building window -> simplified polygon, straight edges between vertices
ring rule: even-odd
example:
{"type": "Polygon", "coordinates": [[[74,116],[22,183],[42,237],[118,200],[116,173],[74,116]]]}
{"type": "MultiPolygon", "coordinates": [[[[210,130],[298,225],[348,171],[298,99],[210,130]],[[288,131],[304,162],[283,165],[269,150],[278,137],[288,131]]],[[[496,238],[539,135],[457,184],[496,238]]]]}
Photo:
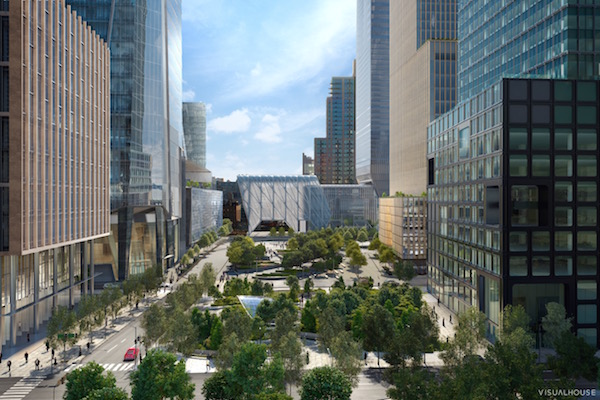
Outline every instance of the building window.
{"type": "Polygon", "coordinates": [[[592,151],[597,149],[597,133],[595,129],[579,129],[577,133],[577,150],[590,150],[592,151]]]}
{"type": "Polygon", "coordinates": [[[597,165],[595,156],[578,156],[577,161],[577,175],[581,177],[595,177],[597,174],[597,165]]]}
{"type": "Polygon", "coordinates": [[[577,305],[577,322],[580,324],[595,324],[597,320],[597,306],[594,304],[586,304],[582,305],[577,305]]]}
{"type": "Polygon", "coordinates": [[[555,182],[555,202],[571,202],[573,199],[573,190],[571,182],[555,182]]]}
{"type": "Polygon", "coordinates": [[[573,251],[573,233],[568,231],[556,231],[555,234],[555,251],[573,251]]]}
{"type": "Polygon", "coordinates": [[[577,200],[580,202],[595,202],[597,199],[597,186],[596,182],[589,182],[581,181],[577,183],[577,200]]]}
{"type": "Polygon", "coordinates": [[[577,257],[577,274],[580,276],[592,276],[596,275],[597,271],[597,256],[581,256],[581,255],[577,257]]]}
{"type": "Polygon", "coordinates": [[[532,150],[550,150],[550,134],[549,129],[535,128],[532,131],[532,150]]]}
{"type": "Polygon", "coordinates": [[[572,271],[573,269],[573,262],[572,257],[568,256],[560,256],[555,258],[554,263],[554,272],[555,276],[570,276],[574,273],[572,271]]]}
{"type": "Polygon", "coordinates": [[[559,226],[568,227],[573,225],[573,212],[572,208],[568,207],[555,207],[555,226],[559,226]]]}
{"type": "Polygon", "coordinates": [[[536,186],[527,186],[515,185],[511,187],[512,212],[511,217],[511,222],[513,226],[539,226],[541,221],[539,215],[540,215],[539,188],[536,186]]]}
{"type": "Polygon", "coordinates": [[[597,236],[595,231],[579,231],[577,234],[577,251],[591,251],[596,250],[597,246],[596,244],[597,240],[597,236]]]}
{"type": "Polygon", "coordinates": [[[556,105],[555,108],[555,123],[558,124],[571,124],[572,122],[572,108],[571,106],[563,105],[556,105]]]}
{"type": "Polygon", "coordinates": [[[577,300],[597,300],[597,282],[590,280],[578,280],[577,283],[577,300]]]}
{"type": "Polygon", "coordinates": [[[509,270],[510,276],[527,276],[528,267],[527,262],[527,257],[510,257],[509,262],[509,270]]]}
{"type": "Polygon", "coordinates": [[[527,129],[523,128],[510,128],[509,135],[509,150],[527,150],[527,129]]]}
{"type": "Polygon", "coordinates": [[[596,207],[577,207],[577,226],[597,226],[597,211],[596,207]]]}
{"type": "Polygon", "coordinates": [[[512,231],[509,235],[509,240],[510,244],[509,245],[510,251],[516,251],[514,252],[523,251],[527,251],[527,232],[512,231]]]}
{"type": "Polygon", "coordinates": [[[572,83],[569,81],[554,81],[554,93],[556,101],[572,101],[572,83]]]}
{"type": "Polygon", "coordinates": [[[517,177],[523,177],[527,176],[527,155],[517,155],[511,154],[509,162],[510,170],[510,176],[517,177]]]}
{"type": "Polygon", "coordinates": [[[545,155],[532,155],[532,176],[550,176],[550,160],[549,156],[545,155]]]}
{"type": "Polygon", "coordinates": [[[543,231],[533,231],[532,234],[532,251],[550,251],[550,236],[549,232],[543,231]]]}
{"type": "Polygon", "coordinates": [[[571,129],[560,128],[555,130],[555,150],[573,150],[573,137],[571,129]]]}
{"type": "Polygon", "coordinates": [[[565,177],[569,177],[573,176],[573,167],[572,156],[567,156],[561,155],[555,157],[555,176],[565,177]]]}
{"type": "Polygon", "coordinates": [[[550,276],[550,258],[543,256],[534,256],[532,259],[532,276],[550,276]]]}

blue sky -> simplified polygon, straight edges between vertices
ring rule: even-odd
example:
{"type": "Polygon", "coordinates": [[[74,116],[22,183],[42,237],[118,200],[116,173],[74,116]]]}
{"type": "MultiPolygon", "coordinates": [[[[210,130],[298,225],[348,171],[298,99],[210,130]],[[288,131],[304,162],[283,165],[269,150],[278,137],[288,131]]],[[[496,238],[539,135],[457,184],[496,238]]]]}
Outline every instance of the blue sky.
{"type": "Polygon", "coordinates": [[[350,76],[356,49],[356,0],[183,0],[183,82],[184,101],[201,101],[207,104],[207,168],[217,177],[234,180],[238,174],[301,174],[302,153],[313,154],[315,137],[325,137],[325,107],[331,76],[350,76]]]}

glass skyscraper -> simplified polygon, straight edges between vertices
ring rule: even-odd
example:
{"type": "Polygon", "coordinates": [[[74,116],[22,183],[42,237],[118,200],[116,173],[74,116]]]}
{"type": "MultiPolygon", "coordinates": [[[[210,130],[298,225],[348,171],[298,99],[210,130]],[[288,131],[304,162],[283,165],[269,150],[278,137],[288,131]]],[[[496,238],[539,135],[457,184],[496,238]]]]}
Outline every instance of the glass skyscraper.
{"type": "Polygon", "coordinates": [[[358,0],[357,7],[357,23],[356,102],[356,178],[359,183],[370,183],[380,197],[383,193],[389,193],[389,0],[358,0]]]}
{"type": "Polygon", "coordinates": [[[206,107],[204,103],[200,102],[185,102],[183,105],[183,123],[187,158],[202,168],[206,168],[206,107]]]}
{"type": "Polygon", "coordinates": [[[504,1],[469,0],[460,2],[458,22],[460,42],[459,93],[460,101],[467,100],[498,81],[501,77],[532,76],[547,78],[596,79],[599,73],[600,57],[600,3],[588,0],[563,0],[559,1],[539,0],[504,1]]]}
{"type": "Polygon", "coordinates": [[[109,44],[111,55],[111,208],[117,220],[112,229],[113,234],[97,257],[103,262],[110,263],[119,279],[123,279],[131,272],[139,272],[148,267],[176,258],[179,238],[177,221],[181,217],[184,180],[181,169],[184,147],[182,122],[181,5],[180,0],[133,1],[115,0],[65,0],[109,44]],[[133,228],[137,222],[149,224],[145,230],[133,228]],[[147,214],[152,206],[152,218],[147,214]],[[116,241],[118,256],[114,250],[116,241]]]}

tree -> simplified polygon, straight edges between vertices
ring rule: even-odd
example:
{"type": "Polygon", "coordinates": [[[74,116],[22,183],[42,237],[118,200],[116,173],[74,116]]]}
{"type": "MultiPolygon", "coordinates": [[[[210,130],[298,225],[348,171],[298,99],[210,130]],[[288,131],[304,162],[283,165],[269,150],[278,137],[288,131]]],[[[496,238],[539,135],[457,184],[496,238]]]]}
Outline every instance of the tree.
{"type": "Polygon", "coordinates": [[[212,263],[208,262],[210,263],[205,263],[199,277],[201,290],[202,290],[202,294],[207,293],[210,287],[214,286],[216,279],[216,274],[213,267],[212,263]]]}
{"type": "Polygon", "coordinates": [[[388,397],[394,400],[403,400],[407,399],[416,400],[427,400],[435,398],[435,383],[433,375],[417,366],[410,368],[404,368],[394,369],[390,371],[390,382],[395,386],[388,389],[386,393],[388,397]]]}
{"type": "Polygon", "coordinates": [[[282,360],[285,373],[285,383],[291,385],[297,382],[300,377],[303,364],[303,360],[301,356],[302,352],[302,345],[295,331],[290,331],[280,339],[277,347],[275,350],[280,356],[282,360]]]}
{"type": "Polygon", "coordinates": [[[116,387],[104,387],[104,388],[93,391],[86,396],[83,400],[129,400],[129,397],[127,393],[124,389],[116,387]]]}
{"type": "Polygon", "coordinates": [[[206,400],[236,400],[236,398],[228,393],[228,375],[227,371],[219,370],[204,382],[202,389],[202,394],[206,400]]]}
{"type": "Polygon", "coordinates": [[[293,237],[295,233],[294,229],[292,227],[288,227],[287,235],[291,237],[293,237]]]}
{"type": "Polygon", "coordinates": [[[362,325],[364,338],[363,341],[363,347],[369,351],[377,351],[378,357],[378,364],[379,366],[380,352],[386,349],[395,336],[396,330],[394,318],[393,314],[380,304],[375,304],[367,309],[363,317],[362,325]]]}
{"type": "Polygon", "coordinates": [[[352,386],[350,380],[339,369],[325,366],[312,369],[303,377],[300,391],[301,393],[301,400],[349,400],[352,392],[352,386]]]}
{"type": "Polygon", "coordinates": [[[296,336],[298,332],[297,323],[297,313],[295,310],[283,309],[278,311],[275,318],[275,327],[270,331],[269,336],[271,340],[271,348],[276,352],[281,352],[281,344],[284,337],[291,331],[296,336]]]}
{"type": "Polygon", "coordinates": [[[299,247],[298,242],[296,239],[297,238],[292,237],[292,238],[288,240],[287,245],[288,250],[298,250],[299,247]]]}
{"type": "Polygon", "coordinates": [[[210,336],[207,347],[212,350],[220,349],[223,339],[223,325],[221,319],[217,317],[213,321],[211,327],[210,336]]]}
{"type": "Polygon", "coordinates": [[[357,241],[361,242],[365,242],[368,241],[368,234],[366,230],[361,229],[358,233],[357,237],[357,241]]]}
{"type": "Polygon", "coordinates": [[[280,227],[278,231],[278,236],[284,236],[285,234],[285,229],[284,227],[280,227]]]}
{"type": "Polygon", "coordinates": [[[441,356],[446,366],[450,368],[462,364],[465,358],[476,356],[477,352],[485,345],[485,332],[486,316],[474,307],[470,307],[467,311],[458,315],[457,325],[454,339],[450,341],[446,351],[441,356]]]}
{"type": "Polygon", "coordinates": [[[358,375],[361,370],[361,356],[362,352],[359,343],[353,339],[352,334],[347,331],[341,331],[338,336],[333,339],[331,346],[331,353],[335,360],[335,366],[346,375],[346,376],[351,382],[353,387],[358,386],[358,375]]]}
{"type": "Polygon", "coordinates": [[[377,238],[373,238],[375,239],[372,239],[368,247],[369,250],[378,250],[381,244],[380,240],[377,238]]]}
{"type": "Polygon", "coordinates": [[[564,306],[555,302],[551,302],[546,305],[547,315],[542,318],[542,326],[545,331],[544,344],[554,348],[554,343],[562,336],[563,332],[570,332],[572,325],[571,318],[566,318],[566,310],[564,306]]]}
{"type": "Polygon", "coordinates": [[[181,264],[185,266],[187,266],[191,264],[192,262],[188,255],[186,254],[184,254],[181,260],[181,264]]]}
{"type": "Polygon", "coordinates": [[[399,260],[394,263],[393,270],[393,274],[399,279],[405,281],[410,281],[416,274],[414,266],[411,262],[404,260],[399,260]]]}
{"type": "Polygon", "coordinates": [[[186,356],[191,355],[195,349],[197,341],[197,334],[192,323],[190,316],[178,307],[174,311],[170,316],[169,327],[169,337],[172,343],[171,347],[174,351],[179,352],[186,356]]]}
{"type": "Polygon", "coordinates": [[[64,397],[67,400],[76,400],[83,399],[92,392],[105,388],[116,388],[116,380],[113,374],[110,372],[103,376],[104,368],[95,362],[92,361],[81,368],[76,369],[67,374],[66,391],[64,397]]]}
{"type": "Polygon", "coordinates": [[[245,342],[250,339],[252,332],[252,321],[245,310],[240,306],[227,308],[223,311],[221,316],[223,321],[224,328],[223,333],[225,337],[235,333],[240,341],[245,342]]]}
{"type": "Polygon", "coordinates": [[[314,287],[314,283],[312,279],[311,278],[307,278],[304,283],[304,293],[307,297],[307,298],[309,297],[313,287],[314,287]]]}
{"type": "Polygon", "coordinates": [[[142,316],[142,327],[145,332],[145,340],[148,346],[150,346],[155,343],[158,343],[166,331],[166,313],[163,305],[154,303],[146,310],[142,316]]]}
{"type": "Polygon", "coordinates": [[[168,353],[160,349],[152,349],[147,354],[137,369],[131,373],[132,396],[132,400],[159,400],[169,398],[176,398],[182,400],[194,399],[194,395],[195,385],[191,383],[190,378],[185,369],[185,362],[178,362],[174,354],[168,353]]]}
{"type": "Polygon", "coordinates": [[[298,280],[297,276],[293,275],[289,275],[286,279],[286,284],[289,288],[290,289],[289,294],[290,300],[291,298],[294,302],[298,300],[298,295],[300,292],[299,280],[298,280]]]}
{"type": "Polygon", "coordinates": [[[345,323],[344,319],[334,308],[330,303],[329,305],[320,312],[317,321],[317,328],[319,335],[319,346],[321,350],[325,350],[331,347],[334,340],[345,327],[345,323]]]}
{"type": "Polygon", "coordinates": [[[63,306],[59,306],[53,309],[51,317],[48,323],[47,332],[47,338],[52,348],[56,348],[59,343],[63,345],[64,349],[66,349],[66,343],[74,343],[75,339],[68,334],[75,329],[76,316],[74,312],[63,306]],[[62,338],[58,338],[60,334],[62,338]]]}
{"type": "Polygon", "coordinates": [[[383,245],[381,245],[378,251],[379,253],[379,261],[385,263],[392,264],[396,258],[396,256],[393,251],[392,249],[387,246],[383,245]]]}
{"type": "Polygon", "coordinates": [[[284,369],[280,358],[275,357],[270,363],[266,363],[267,356],[266,345],[251,343],[245,343],[234,357],[231,369],[231,373],[228,377],[228,382],[232,392],[238,395],[238,399],[252,399],[257,395],[264,392],[269,393],[281,391],[284,389],[284,369]]]}
{"type": "Polygon", "coordinates": [[[564,331],[559,338],[554,341],[554,347],[556,351],[556,356],[549,356],[548,361],[548,365],[555,373],[559,377],[576,380],[581,377],[591,381],[595,380],[597,373],[598,361],[595,356],[596,348],[585,342],[583,338],[577,337],[569,331],[564,331]]]}

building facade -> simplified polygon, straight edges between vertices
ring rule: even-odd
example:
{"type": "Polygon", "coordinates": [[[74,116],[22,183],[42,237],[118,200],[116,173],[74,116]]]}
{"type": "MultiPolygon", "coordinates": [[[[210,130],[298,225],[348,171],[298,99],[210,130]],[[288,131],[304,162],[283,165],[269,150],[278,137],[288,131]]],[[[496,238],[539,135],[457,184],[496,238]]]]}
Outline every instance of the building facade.
{"type": "Polygon", "coordinates": [[[331,214],[329,225],[333,227],[348,226],[364,226],[371,227],[376,225],[378,214],[378,199],[375,191],[373,187],[369,185],[321,185],[323,192],[328,203],[331,214]]]}
{"type": "Polygon", "coordinates": [[[405,216],[412,213],[398,197],[420,198],[427,188],[427,126],[433,119],[452,108],[456,100],[456,75],[457,29],[456,24],[457,0],[434,1],[430,0],[412,0],[400,2],[390,2],[390,137],[389,141],[390,179],[390,199],[384,199],[380,207],[379,237],[382,242],[393,248],[397,255],[402,256],[415,252],[415,257],[423,257],[420,246],[426,242],[426,234],[422,224],[404,224],[405,216]]]}
{"type": "Polygon", "coordinates": [[[429,190],[429,243],[429,289],[456,313],[475,305],[488,316],[490,334],[494,336],[500,323],[500,312],[506,304],[523,305],[536,325],[545,314],[545,305],[553,300],[564,305],[578,335],[598,347],[597,323],[598,319],[597,275],[598,241],[597,213],[599,173],[598,169],[599,91],[598,81],[505,79],[431,124],[429,131],[429,162],[433,166],[429,190]]]}
{"type": "Polygon", "coordinates": [[[305,175],[314,175],[314,160],[312,157],[308,156],[303,153],[302,156],[302,174],[305,175]]]}
{"type": "Polygon", "coordinates": [[[118,1],[64,0],[109,44],[111,55],[111,191],[111,236],[98,246],[96,255],[99,262],[111,266],[115,279],[122,280],[132,273],[137,273],[157,264],[167,267],[179,257],[182,238],[179,225],[182,214],[185,185],[184,162],[184,144],[182,120],[181,59],[181,0],[168,0],[124,2],[118,1]]]}
{"type": "Polygon", "coordinates": [[[328,225],[331,215],[329,207],[321,186],[318,181],[316,176],[252,176],[240,175],[237,180],[242,200],[242,204],[248,219],[248,233],[252,232],[264,221],[283,221],[296,232],[305,232],[309,230],[324,228],[328,225]]]}
{"type": "Polygon", "coordinates": [[[332,77],[330,89],[330,95],[327,99],[327,108],[326,117],[327,121],[325,138],[315,138],[315,156],[314,165],[315,173],[321,184],[354,184],[356,175],[355,170],[355,79],[354,74],[350,77],[332,77]]]}
{"type": "Polygon", "coordinates": [[[383,193],[389,193],[389,10],[389,0],[358,0],[357,7],[356,115],[356,179],[359,184],[371,184],[380,197],[383,193]]]}
{"type": "Polygon", "coordinates": [[[11,346],[27,334],[36,332],[40,325],[50,317],[52,308],[58,305],[73,306],[83,294],[93,290],[94,274],[93,245],[110,234],[109,176],[110,160],[110,55],[107,44],[63,2],[19,1],[15,2],[1,1],[0,6],[0,22],[3,39],[0,45],[0,127],[2,135],[0,158],[0,256],[2,304],[2,316],[0,320],[1,344],[11,346]]]}
{"type": "Polygon", "coordinates": [[[223,192],[216,190],[209,190],[197,188],[186,188],[186,194],[187,198],[185,206],[189,208],[186,213],[189,217],[185,222],[186,246],[191,248],[200,238],[205,233],[209,231],[217,231],[223,224],[223,192]]]}
{"type": "Polygon", "coordinates": [[[460,101],[468,100],[497,82],[503,77],[533,77],[583,79],[597,78],[599,74],[598,67],[600,52],[599,26],[596,21],[600,6],[597,2],[584,0],[551,1],[547,0],[525,0],[517,2],[493,2],[482,0],[471,0],[461,2],[458,18],[459,35],[461,41],[459,57],[461,61],[458,67],[460,101]]]}
{"type": "Polygon", "coordinates": [[[202,168],[206,168],[206,107],[204,103],[200,102],[183,102],[183,126],[187,159],[202,168]]]}

